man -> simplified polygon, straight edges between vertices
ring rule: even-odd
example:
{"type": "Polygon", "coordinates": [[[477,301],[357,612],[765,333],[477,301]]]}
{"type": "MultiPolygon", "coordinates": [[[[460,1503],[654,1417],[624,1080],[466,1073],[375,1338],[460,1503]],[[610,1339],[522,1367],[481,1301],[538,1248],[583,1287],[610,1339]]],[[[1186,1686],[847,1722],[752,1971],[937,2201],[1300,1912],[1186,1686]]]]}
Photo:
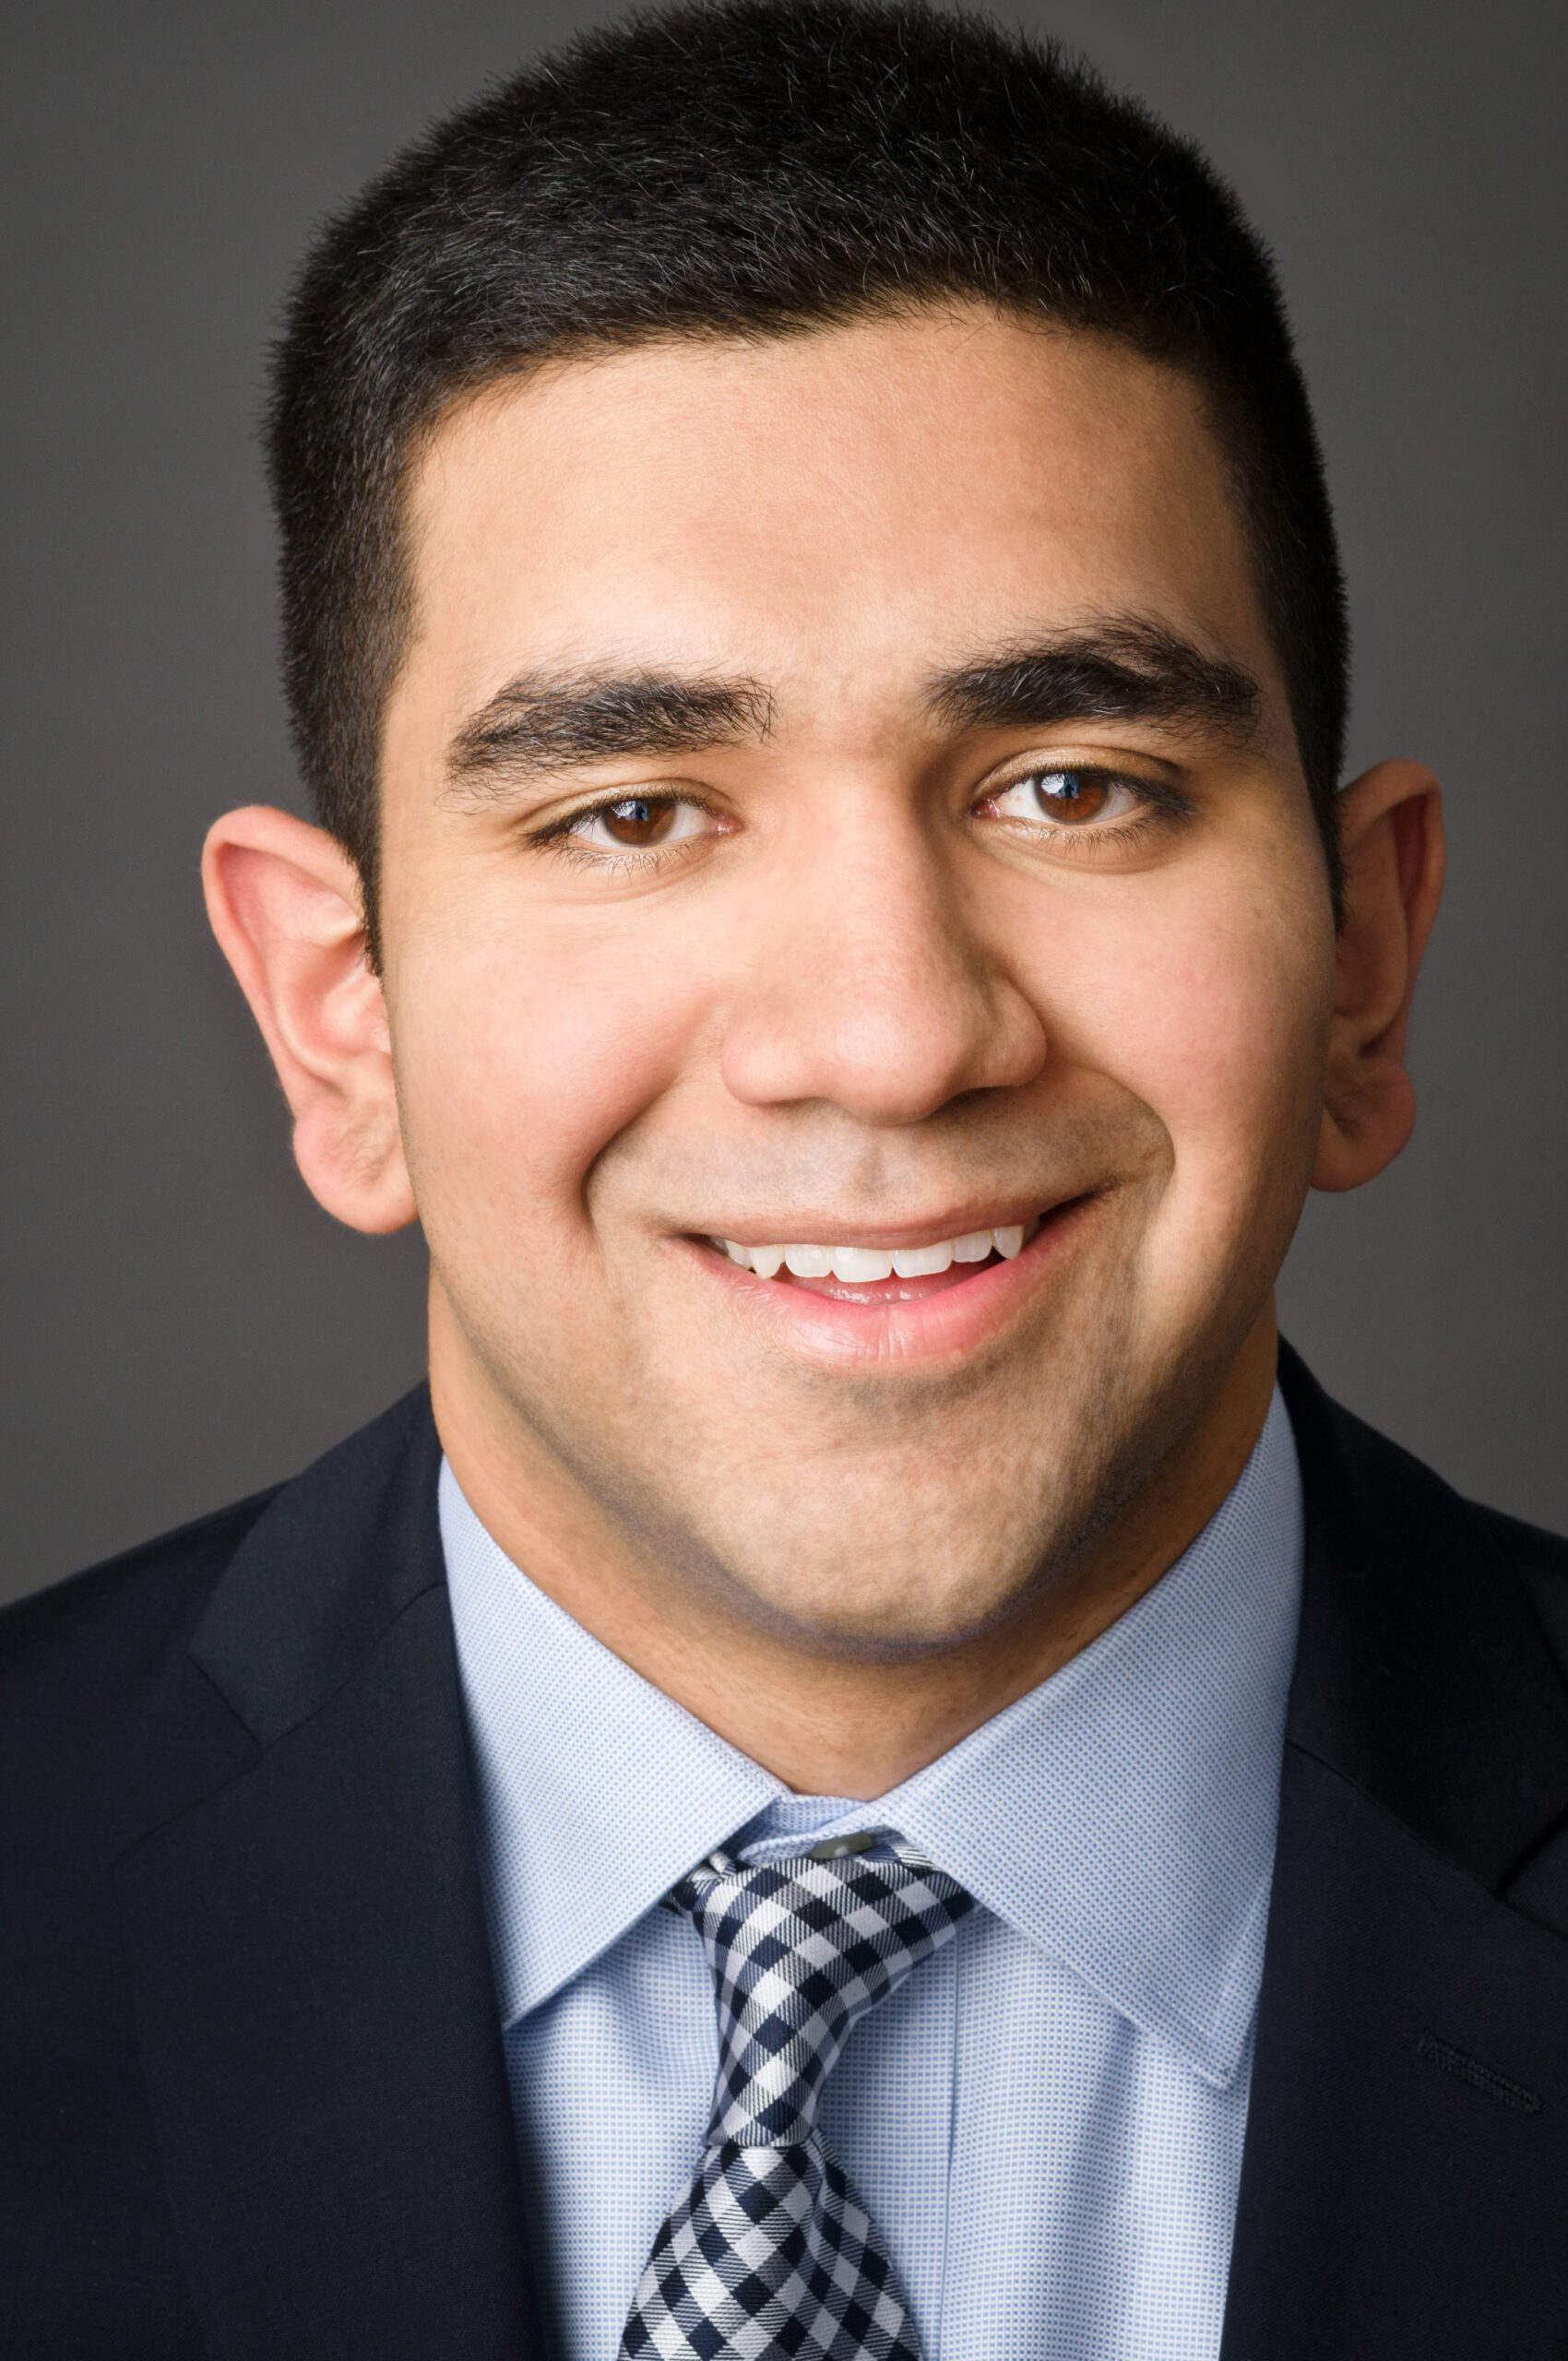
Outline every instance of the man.
{"type": "Polygon", "coordinates": [[[742,0],[595,35],[434,131],[324,237],[301,282],[279,359],[270,450],[283,533],[289,693],[322,826],[249,808],[210,833],[208,908],[278,1065],[307,1184],[362,1230],[422,1221],[431,1248],[431,1385],[299,1478],[12,1610],[6,1621],[5,2352],[37,2356],[925,2355],[925,2361],[1289,2361],[1561,2354],[1568,2330],[1568,1596],[1562,1544],[1477,1508],[1329,1404],[1276,1339],[1271,1289],[1308,1186],[1354,1188],[1399,1153],[1414,1119],[1403,1040],[1443,868],[1436,785],[1405,761],[1338,788],[1346,667],[1339,578],[1316,444],[1268,263],[1207,166],[1135,108],[1011,36],[914,8],[742,0]]]}

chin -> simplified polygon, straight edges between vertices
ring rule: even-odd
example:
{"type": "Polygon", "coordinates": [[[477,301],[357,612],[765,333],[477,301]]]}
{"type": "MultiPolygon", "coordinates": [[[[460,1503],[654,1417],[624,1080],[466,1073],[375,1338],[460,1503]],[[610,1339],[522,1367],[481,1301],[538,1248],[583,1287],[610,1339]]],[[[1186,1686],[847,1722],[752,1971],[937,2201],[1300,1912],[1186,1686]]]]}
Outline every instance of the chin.
{"type": "Polygon", "coordinates": [[[770,1563],[744,1565],[730,1558],[731,1588],[746,1597],[750,1617],[771,1625],[794,1648],[845,1661],[912,1661],[961,1649],[1016,1619],[1052,1582],[1034,1535],[1013,1530],[978,1535],[971,1519],[967,1547],[945,1536],[912,1557],[907,1514],[880,1562],[867,1552],[863,1529],[836,1560],[817,1532],[779,1558],[775,1545],[770,1563]],[[802,1588],[798,1570],[804,1563],[814,1568],[809,1589],[802,1588]]]}

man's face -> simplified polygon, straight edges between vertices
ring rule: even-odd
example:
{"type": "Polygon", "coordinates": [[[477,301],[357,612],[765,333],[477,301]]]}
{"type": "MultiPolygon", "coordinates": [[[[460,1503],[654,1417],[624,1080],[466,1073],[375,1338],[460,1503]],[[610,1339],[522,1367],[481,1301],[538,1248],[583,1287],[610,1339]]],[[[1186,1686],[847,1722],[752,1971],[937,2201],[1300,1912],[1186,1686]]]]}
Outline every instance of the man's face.
{"type": "Polygon", "coordinates": [[[382,897],[386,987],[406,1150],[433,1257],[435,1391],[579,1498],[646,1561],[830,1648],[939,1644],[996,1620],[1062,1568],[1203,1409],[1261,1314],[1299,1212],[1317,1136],[1334,949],[1324,866],[1224,465],[1190,385],[1101,338],[1033,329],[968,309],[760,343],[679,341],[546,371],[476,397],[434,436],[410,494],[418,616],[387,719],[382,897]]]}

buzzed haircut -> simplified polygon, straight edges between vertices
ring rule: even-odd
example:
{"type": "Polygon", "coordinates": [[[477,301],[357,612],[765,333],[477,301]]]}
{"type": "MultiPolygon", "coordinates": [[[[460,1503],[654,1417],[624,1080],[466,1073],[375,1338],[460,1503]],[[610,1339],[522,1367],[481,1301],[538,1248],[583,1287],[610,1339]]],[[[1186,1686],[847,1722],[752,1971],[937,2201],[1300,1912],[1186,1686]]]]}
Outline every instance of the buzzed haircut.
{"type": "Polygon", "coordinates": [[[1348,690],[1344,589],[1319,445],[1271,259],[1228,187],[1196,148],[1053,45],[911,0],[721,0],[660,9],[590,33],[483,93],[405,151],[319,236],[293,291],[274,362],[267,457],[280,524],[285,683],[303,774],[319,816],[358,864],[374,956],[378,773],[385,707],[408,639],[412,597],[402,516],[411,463],[454,400],[532,363],[659,338],[778,337],[957,299],[986,301],[1025,319],[1107,333],[1195,380],[1231,473],[1335,893],[1338,884],[1336,810],[1348,690]]]}

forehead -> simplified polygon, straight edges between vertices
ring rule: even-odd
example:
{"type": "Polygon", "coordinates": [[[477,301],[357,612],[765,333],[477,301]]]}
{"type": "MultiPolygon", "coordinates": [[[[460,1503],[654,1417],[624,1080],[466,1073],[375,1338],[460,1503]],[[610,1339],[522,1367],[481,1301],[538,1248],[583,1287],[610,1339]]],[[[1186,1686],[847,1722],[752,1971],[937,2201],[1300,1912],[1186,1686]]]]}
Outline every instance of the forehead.
{"type": "Polygon", "coordinates": [[[738,670],[778,684],[786,720],[792,687],[814,706],[897,695],[951,653],[1089,616],[1151,615],[1272,675],[1229,477],[1192,382],[1105,337],[1027,325],[967,308],[755,341],[682,339],[545,369],[487,389],[445,420],[424,453],[409,495],[418,629],[404,689],[422,705],[454,711],[480,702],[522,665],[625,662],[738,670]]]}

